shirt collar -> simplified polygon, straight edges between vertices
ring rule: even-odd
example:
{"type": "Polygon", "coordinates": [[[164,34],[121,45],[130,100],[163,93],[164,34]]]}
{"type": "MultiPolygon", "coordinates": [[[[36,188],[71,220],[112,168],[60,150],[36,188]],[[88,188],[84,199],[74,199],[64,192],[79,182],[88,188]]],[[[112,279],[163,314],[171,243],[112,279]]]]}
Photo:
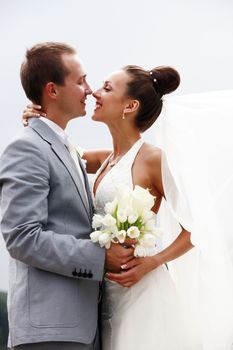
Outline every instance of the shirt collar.
{"type": "Polygon", "coordinates": [[[61,138],[63,142],[66,142],[67,138],[67,136],[64,130],[57,124],[51,120],[41,116],[40,119],[42,121],[46,124],[61,138]]]}

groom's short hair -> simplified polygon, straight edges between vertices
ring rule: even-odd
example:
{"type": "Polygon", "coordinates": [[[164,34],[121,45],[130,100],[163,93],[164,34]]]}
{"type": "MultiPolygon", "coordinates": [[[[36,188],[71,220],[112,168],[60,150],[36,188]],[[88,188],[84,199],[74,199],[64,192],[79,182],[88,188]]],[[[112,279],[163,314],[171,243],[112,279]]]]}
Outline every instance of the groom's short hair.
{"type": "Polygon", "coordinates": [[[69,74],[69,70],[65,66],[62,59],[62,54],[76,54],[76,50],[70,46],[64,43],[54,42],[43,42],[45,43],[40,43],[27,50],[25,59],[21,66],[20,74],[21,82],[27,97],[30,100],[34,103],[41,104],[43,88],[48,82],[52,82],[59,85],[64,85],[65,77],[69,74]]]}

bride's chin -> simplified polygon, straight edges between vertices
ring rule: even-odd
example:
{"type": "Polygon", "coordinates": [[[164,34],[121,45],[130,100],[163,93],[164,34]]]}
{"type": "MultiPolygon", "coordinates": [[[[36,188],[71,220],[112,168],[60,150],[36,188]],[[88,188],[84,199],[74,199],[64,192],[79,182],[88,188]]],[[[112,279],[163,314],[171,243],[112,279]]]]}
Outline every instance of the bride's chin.
{"type": "Polygon", "coordinates": [[[95,115],[93,114],[91,118],[93,121],[97,121],[97,119],[95,115]]]}
{"type": "Polygon", "coordinates": [[[102,121],[102,120],[101,116],[99,116],[94,112],[91,118],[92,118],[93,121],[102,121]]]}

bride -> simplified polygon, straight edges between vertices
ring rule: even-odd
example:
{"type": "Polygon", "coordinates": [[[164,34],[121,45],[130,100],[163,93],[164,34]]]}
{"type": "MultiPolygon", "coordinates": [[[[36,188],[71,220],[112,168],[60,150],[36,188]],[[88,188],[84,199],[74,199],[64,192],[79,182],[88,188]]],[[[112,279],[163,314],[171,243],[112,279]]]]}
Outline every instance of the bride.
{"type": "MultiPolygon", "coordinates": [[[[93,191],[94,203],[97,213],[103,213],[105,203],[113,200],[116,195],[117,185],[124,184],[132,188],[137,185],[150,189],[150,193],[155,195],[154,212],[157,213],[164,193],[161,175],[161,150],[145,143],[141,138],[141,133],[151,126],[159,115],[162,107],[162,96],[176,89],[179,84],[179,75],[175,70],[169,67],[158,67],[148,72],[137,66],[127,66],[120,70],[110,75],[104,83],[103,87],[93,93],[96,100],[96,105],[92,120],[104,122],[108,127],[113,139],[113,152],[109,154],[96,173],[92,187],[93,191]]],[[[103,349],[119,350],[134,349],[180,349],[187,349],[175,288],[165,264],[169,261],[183,254],[191,248],[190,233],[183,229],[180,235],[171,246],[151,257],[133,259],[129,265],[125,265],[121,274],[107,273],[104,286],[102,321],[103,329],[103,349]]],[[[87,171],[91,170],[88,166],[88,153],[86,153],[87,165],[87,171]]]]}
{"type": "MultiPolygon", "coordinates": [[[[166,248],[157,252],[153,257],[136,258],[122,267],[122,273],[107,272],[104,282],[102,320],[102,337],[104,350],[156,350],[213,350],[230,349],[230,339],[224,339],[224,346],[219,347],[220,342],[203,342],[205,337],[198,328],[201,318],[196,322],[191,319],[195,313],[195,304],[189,305],[194,299],[182,300],[191,294],[189,288],[185,289],[182,283],[182,268],[178,279],[178,283],[174,283],[169,271],[173,271],[173,267],[168,271],[166,264],[182,255],[192,258],[192,251],[188,252],[193,246],[190,240],[190,221],[182,212],[191,209],[180,205],[181,191],[174,191],[178,182],[171,189],[167,183],[171,184],[168,165],[170,159],[166,159],[160,149],[146,143],[141,139],[141,133],[150,127],[158,117],[162,109],[164,95],[175,90],[179,84],[179,75],[175,70],[169,67],[157,67],[150,71],[146,71],[136,66],[126,66],[108,77],[101,88],[93,93],[96,100],[96,105],[93,115],[93,120],[105,123],[108,127],[113,139],[113,151],[85,151],[83,157],[87,162],[87,172],[96,173],[92,186],[94,204],[97,213],[102,213],[106,202],[112,201],[116,194],[116,186],[122,183],[131,187],[138,185],[148,189],[155,196],[154,213],[158,213],[163,196],[167,198],[173,211],[181,224],[179,232],[166,248]],[[182,293],[176,288],[181,284],[182,293]],[[185,311],[183,306],[186,302],[185,311]]],[[[180,142],[184,136],[182,147],[186,147],[187,135],[181,134],[180,142]]],[[[216,325],[228,322],[224,319],[219,321],[215,319],[216,325]]],[[[33,114],[30,109],[24,114],[26,118],[33,114]]],[[[205,331],[209,335],[208,328],[205,324],[205,331]]],[[[216,334],[211,334],[212,339],[216,338],[216,334]]],[[[174,149],[173,158],[177,157],[174,149]]],[[[210,323],[210,330],[215,329],[210,323]]],[[[223,332],[222,328],[215,331],[223,332]]],[[[201,197],[198,203],[201,207],[201,197]]]]}

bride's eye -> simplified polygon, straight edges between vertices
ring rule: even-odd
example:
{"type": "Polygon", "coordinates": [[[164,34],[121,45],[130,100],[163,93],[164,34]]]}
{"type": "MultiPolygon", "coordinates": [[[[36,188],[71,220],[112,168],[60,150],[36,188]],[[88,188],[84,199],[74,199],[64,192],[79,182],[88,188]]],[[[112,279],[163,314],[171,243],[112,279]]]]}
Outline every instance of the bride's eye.
{"type": "Polygon", "coordinates": [[[107,92],[111,91],[112,89],[110,85],[109,86],[108,82],[104,82],[103,86],[103,90],[107,92]]]}

